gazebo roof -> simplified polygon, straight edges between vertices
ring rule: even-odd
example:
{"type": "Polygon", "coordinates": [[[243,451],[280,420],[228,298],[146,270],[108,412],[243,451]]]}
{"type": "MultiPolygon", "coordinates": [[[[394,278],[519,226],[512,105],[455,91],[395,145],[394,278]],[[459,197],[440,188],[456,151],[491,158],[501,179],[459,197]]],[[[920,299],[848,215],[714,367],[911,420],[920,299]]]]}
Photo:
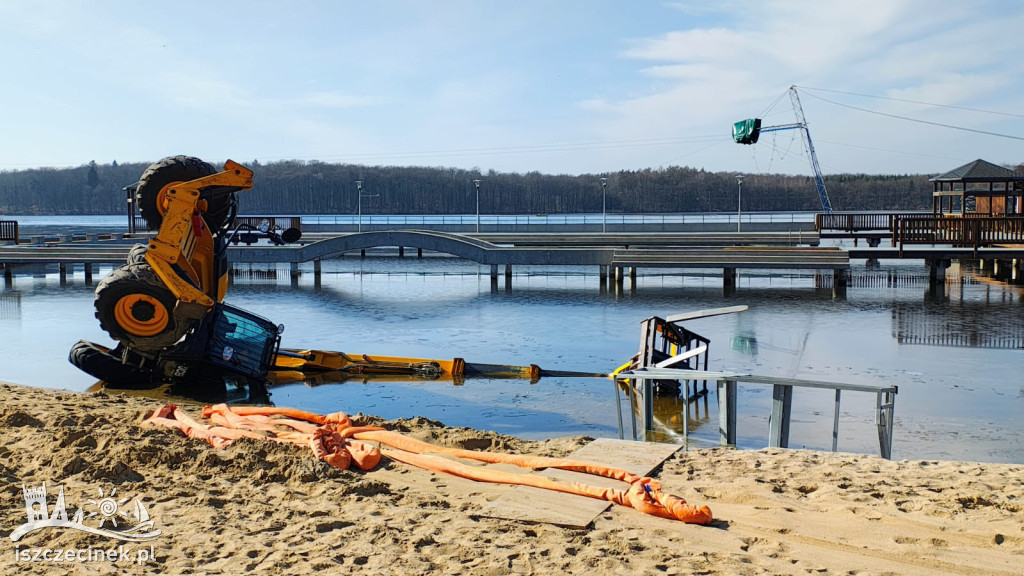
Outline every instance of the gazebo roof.
{"type": "Polygon", "coordinates": [[[930,179],[931,182],[993,182],[1024,181],[1024,174],[993,164],[981,159],[979,159],[930,179]]]}

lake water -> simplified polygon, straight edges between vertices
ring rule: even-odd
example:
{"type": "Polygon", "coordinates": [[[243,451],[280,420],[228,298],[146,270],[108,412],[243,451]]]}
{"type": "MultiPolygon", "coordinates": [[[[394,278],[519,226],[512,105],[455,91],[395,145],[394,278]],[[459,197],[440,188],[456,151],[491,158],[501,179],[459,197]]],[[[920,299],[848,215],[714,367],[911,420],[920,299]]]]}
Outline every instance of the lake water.
{"type": "MultiPolygon", "coordinates": [[[[735,293],[723,296],[720,271],[694,272],[641,270],[634,290],[601,291],[596,268],[515,268],[511,290],[491,287],[488,267],[448,257],[405,258],[386,254],[326,260],[319,286],[308,268],[294,287],[284,266],[276,278],[238,276],[226,300],[285,325],[283,346],[376,354],[465,359],[472,363],[535,364],[547,369],[609,372],[636,352],[641,319],[744,303],[748,312],[687,322],[685,327],[711,339],[710,369],[821,380],[898,385],[893,458],[1024,462],[1024,348],[1024,310],[1021,288],[978,279],[964,271],[936,293],[929,291],[926,268],[919,262],[882,261],[878,267],[855,265],[845,298],[835,299],[830,288],[816,288],[813,273],[741,272],[735,293]]],[[[537,383],[503,380],[469,380],[459,386],[443,382],[389,383],[351,381],[311,387],[299,384],[273,388],[273,403],[319,411],[365,412],[389,418],[423,416],[452,425],[489,429],[529,438],[575,435],[618,437],[615,391],[608,379],[546,378],[537,383]]],[[[0,289],[0,380],[83,391],[95,381],[66,362],[68,349],[80,338],[109,343],[92,314],[93,286],[86,286],[80,270],[62,286],[54,270],[16,278],[12,286],[0,289]]],[[[831,449],[833,392],[799,389],[795,390],[790,446],[831,449]]],[[[877,454],[873,394],[847,392],[843,394],[839,450],[877,454]]],[[[771,388],[741,384],[739,398],[739,445],[753,448],[766,446],[771,388]]],[[[717,410],[714,392],[691,408],[691,438],[701,445],[717,443],[717,410]]],[[[678,426],[678,413],[662,402],[656,414],[667,426],[678,426]]]]}

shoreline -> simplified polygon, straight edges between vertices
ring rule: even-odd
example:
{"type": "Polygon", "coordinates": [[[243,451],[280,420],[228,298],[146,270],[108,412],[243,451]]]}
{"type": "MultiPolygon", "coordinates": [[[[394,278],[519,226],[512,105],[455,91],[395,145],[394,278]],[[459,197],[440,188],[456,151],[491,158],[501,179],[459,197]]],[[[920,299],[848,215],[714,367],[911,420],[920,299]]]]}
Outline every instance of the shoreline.
{"type": "MultiPolygon", "coordinates": [[[[1024,484],[1024,466],[935,460],[891,462],[874,456],[801,450],[709,448],[677,452],[652,474],[668,492],[712,509],[717,521],[707,528],[656,518],[614,505],[583,530],[477,516],[482,507],[513,488],[435,474],[386,459],[371,472],[337,470],[314,458],[307,449],[243,439],[220,450],[171,430],[139,427],[144,414],[162,404],[157,400],[130,395],[94,394],[0,383],[0,472],[6,480],[2,503],[0,569],[5,573],[108,573],[112,570],[146,574],[196,572],[232,574],[241,570],[304,575],[335,568],[360,573],[550,574],[583,572],[645,574],[1016,574],[1024,555],[1024,484]],[[100,494],[140,498],[162,533],[152,542],[155,558],[128,570],[126,562],[40,565],[16,560],[15,548],[95,548],[121,543],[75,531],[38,530],[13,543],[9,535],[27,520],[22,485],[33,487],[45,482],[51,490],[47,504],[53,508],[58,485],[66,492],[69,511],[100,494]]],[[[585,436],[533,441],[467,428],[452,428],[424,418],[387,421],[361,415],[353,418],[382,425],[432,443],[460,448],[561,457],[590,442],[585,436]]],[[[198,417],[201,404],[181,402],[181,407],[198,417]]]]}

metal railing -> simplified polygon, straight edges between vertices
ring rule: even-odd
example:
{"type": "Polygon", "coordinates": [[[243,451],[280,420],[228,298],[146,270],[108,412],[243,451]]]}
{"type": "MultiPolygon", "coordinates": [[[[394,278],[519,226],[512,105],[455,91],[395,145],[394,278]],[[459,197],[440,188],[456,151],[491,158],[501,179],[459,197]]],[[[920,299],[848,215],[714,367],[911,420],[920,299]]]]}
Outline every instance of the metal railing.
{"type": "Polygon", "coordinates": [[[0,241],[12,241],[16,242],[18,240],[19,226],[18,221],[9,220],[0,221],[0,241]]]}
{"type": "MultiPolygon", "coordinates": [[[[716,380],[719,411],[720,444],[735,446],[737,438],[737,383],[768,385],[773,386],[772,407],[769,422],[768,444],[772,447],[788,448],[791,417],[793,388],[797,387],[835,390],[832,439],[832,450],[837,451],[839,426],[841,391],[867,392],[876,394],[875,417],[881,457],[890,459],[892,452],[895,396],[898,392],[898,386],[841,383],[717,372],[664,368],[641,368],[617,374],[615,378],[640,380],[643,384],[643,410],[645,430],[653,430],[653,381],[660,379],[697,380],[716,380]]],[[[683,386],[684,406],[689,405],[688,386],[683,386]]],[[[684,427],[684,437],[689,433],[684,427]]]]}
{"type": "Polygon", "coordinates": [[[235,220],[235,225],[244,224],[259,228],[264,221],[268,222],[272,229],[280,229],[285,230],[291,228],[296,228],[301,229],[301,222],[302,218],[298,216],[238,216],[235,220]]]}
{"type": "Polygon", "coordinates": [[[893,246],[899,246],[901,258],[904,244],[947,244],[957,247],[966,247],[973,248],[975,257],[980,247],[986,247],[1001,243],[1018,244],[1024,243],[1024,216],[984,217],[974,216],[966,217],[931,216],[927,217],[898,218],[893,236],[893,246]]]}
{"type": "MultiPolygon", "coordinates": [[[[716,212],[710,213],[638,214],[608,214],[606,220],[599,214],[480,215],[480,223],[490,225],[588,225],[599,225],[605,222],[616,225],[647,224],[719,224],[736,223],[737,215],[733,213],[716,212]]],[[[371,215],[363,214],[361,218],[363,225],[475,225],[478,217],[474,214],[448,215],[371,215]]],[[[741,223],[811,223],[815,213],[788,212],[742,213],[741,223]]],[[[356,215],[305,215],[301,217],[302,223],[320,225],[355,225],[358,219],[356,215]]]]}

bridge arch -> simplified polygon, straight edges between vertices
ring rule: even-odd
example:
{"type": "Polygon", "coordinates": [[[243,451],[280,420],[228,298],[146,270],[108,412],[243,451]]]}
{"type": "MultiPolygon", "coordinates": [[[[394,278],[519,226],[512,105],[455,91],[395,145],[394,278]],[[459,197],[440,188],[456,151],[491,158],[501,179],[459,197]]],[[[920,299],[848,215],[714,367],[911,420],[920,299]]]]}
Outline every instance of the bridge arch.
{"type": "Polygon", "coordinates": [[[350,251],[386,246],[418,248],[452,255],[483,264],[493,264],[492,252],[500,248],[491,243],[458,235],[432,231],[402,230],[394,231],[388,230],[351,234],[327,239],[304,246],[301,251],[301,261],[320,259],[350,251]]]}

